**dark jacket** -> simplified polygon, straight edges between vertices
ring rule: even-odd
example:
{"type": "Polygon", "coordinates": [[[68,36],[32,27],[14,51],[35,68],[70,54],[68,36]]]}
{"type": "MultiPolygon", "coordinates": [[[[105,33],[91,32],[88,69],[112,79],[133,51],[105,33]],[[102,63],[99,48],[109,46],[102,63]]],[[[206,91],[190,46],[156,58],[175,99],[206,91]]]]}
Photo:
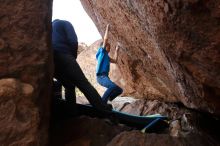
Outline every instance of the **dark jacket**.
{"type": "Polygon", "coordinates": [[[77,57],[78,43],[78,39],[74,29],[71,23],[67,21],[63,20],[59,20],[57,19],[52,22],[52,45],[53,49],[57,52],[69,54],[73,55],[76,59],[77,57]]]}

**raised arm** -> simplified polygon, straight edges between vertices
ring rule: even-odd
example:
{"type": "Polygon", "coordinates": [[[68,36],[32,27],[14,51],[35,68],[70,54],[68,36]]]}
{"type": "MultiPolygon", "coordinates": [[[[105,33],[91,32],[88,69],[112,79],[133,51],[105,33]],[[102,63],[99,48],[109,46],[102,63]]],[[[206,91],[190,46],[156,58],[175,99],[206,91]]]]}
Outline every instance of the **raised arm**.
{"type": "Polygon", "coordinates": [[[108,40],[108,35],[109,27],[109,23],[106,28],[106,29],[103,42],[103,46],[101,47],[105,48],[106,45],[108,40]]]}
{"type": "Polygon", "coordinates": [[[118,54],[119,46],[117,44],[115,51],[114,59],[110,58],[110,62],[113,63],[117,63],[118,58],[118,54]]]}

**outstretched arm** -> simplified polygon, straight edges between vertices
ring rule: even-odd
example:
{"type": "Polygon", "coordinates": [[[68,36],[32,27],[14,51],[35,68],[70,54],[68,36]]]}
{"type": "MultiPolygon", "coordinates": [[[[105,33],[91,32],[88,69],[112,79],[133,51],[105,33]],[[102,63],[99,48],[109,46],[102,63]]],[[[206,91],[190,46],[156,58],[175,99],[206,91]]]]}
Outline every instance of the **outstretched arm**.
{"type": "Polygon", "coordinates": [[[101,47],[105,48],[106,45],[108,40],[108,35],[109,27],[109,23],[106,28],[106,29],[103,42],[103,46],[101,47]]]}
{"type": "Polygon", "coordinates": [[[110,62],[113,63],[117,63],[118,58],[118,54],[119,46],[117,45],[115,50],[117,50],[115,52],[114,59],[112,58],[110,58],[110,62]]]}

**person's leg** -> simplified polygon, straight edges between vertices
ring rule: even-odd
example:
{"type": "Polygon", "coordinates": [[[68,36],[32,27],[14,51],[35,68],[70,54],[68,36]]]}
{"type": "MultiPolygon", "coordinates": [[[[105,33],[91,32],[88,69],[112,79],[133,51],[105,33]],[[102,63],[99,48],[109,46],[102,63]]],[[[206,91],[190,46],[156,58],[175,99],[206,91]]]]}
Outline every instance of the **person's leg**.
{"type": "Polygon", "coordinates": [[[114,86],[108,77],[109,76],[100,75],[102,76],[97,76],[97,82],[102,86],[107,88],[107,89],[104,94],[103,93],[102,100],[105,102],[103,103],[107,103],[109,95],[110,95],[112,91],[112,87],[114,86]]]}
{"type": "Polygon", "coordinates": [[[62,80],[62,83],[66,89],[73,89],[73,87],[74,85],[78,87],[86,97],[92,105],[98,109],[109,110],[109,107],[105,104],[102,101],[100,96],[94,87],[89,83],[78,64],[75,59],[75,58],[70,55],[62,54],[56,54],[55,67],[55,71],[57,74],[58,78],[62,78],[59,80],[62,80]]]}
{"type": "Polygon", "coordinates": [[[107,89],[104,94],[103,93],[102,99],[106,104],[108,100],[112,100],[111,101],[115,98],[122,93],[122,89],[113,82],[112,82],[108,76],[97,76],[97,80],[99,84],[107,88],[107,89]]]}
{"type": "Polygon", "coordinates": [[[74,113],[77,113],[76,104],[76,99],[75,90],[75,86],[73,85],[71,89],[65,88],[65,99],[67,103],[67,110],[72,111],[74,111],[74,113]]]}
{"type": "Polygon", "coordinates": [[[72,102],[70,103],[76,102],[76,98],[75,89],[74,85],[72,85],[73,89],[69,89],[65,88],[65,100],[68,102],[72,102]]]}
{"type": "Polygon", "coordinates": [[[117,86],[114,86],[110,95],[109,96],[109,100],[112,101],[113,100],[119,95],[123,92],[123,89],[116,85],[117,86]]]}
{"type": "MultiPolygon", "coordinates": [[[[73,106],[73,104],[74,106],[76,101],[75,92],[75,88],[73,85],[73,89],[69,90],[71,89],[65,89],[65,99],[68,104],[73,106]]],[[[54,91],[54,95],[56,99],[62,99],[62,85],[60,81],[56,80],[52,81],[54,82],[53,85],[54,91]]]]}
{"type": "Polygon", "coordinates": [[[54,80],[53,83],[53,88],[54,98],[58,99],[62,99],[62,86],[60,82],[56,80],[54,80]]]}
{"type": "Polygon", "coordinates": [[[109,99],[109,98],[114,90],[114,87],[109,87],[111,88],[107,88],[107,89],[104,94],[103,93],[102,100],[105,102],[103,103],[107,103],[109,99]]]}
{"type": "Polygon", "coordinates": [[[59,115],[63,115],[59,112],[61,111],[60,109],[59,102],[62,98],[62,93],[61,95],[62,91],[62,86],[60,82],[54,79],[53,82],[53,96],[51,102],[51,118],[54,120],[56,120],[60,118],[61,116],[59,115]]]}

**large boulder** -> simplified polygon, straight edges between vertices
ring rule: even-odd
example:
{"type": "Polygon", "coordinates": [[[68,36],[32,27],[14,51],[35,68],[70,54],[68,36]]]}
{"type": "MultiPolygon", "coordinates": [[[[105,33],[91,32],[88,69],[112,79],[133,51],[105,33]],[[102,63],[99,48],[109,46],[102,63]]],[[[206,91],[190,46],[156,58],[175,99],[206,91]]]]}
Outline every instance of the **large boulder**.
{"type": "Polygon", "coordinates": [[[129,94],[140,98],[157,99],[172,102],[181,102],[188,107],[220,115],[220,64],[220,55],[219,51],[220,41],[220,27],[219,23],[220,15],[220,1],[185,0],[173,1],[166,1],[162,0],[152,1],[141,0],[135,1],[128,0],[124,1],[113,0],[109,1],[103,0],[80,0],[85,9],[92,19],[103,37],[107,23],[111,25],[109,39],[113,48],[119,42],[120,46],[119,55],[119,68],[123,77],[119,82],[129,94]]]}
{"type": "Polygon", "coordinates": [[[105,146],[117,135],[123,131],[126,131],[131,129],[127,127],[122,125],[116,125],[112,123],[109,121],[95,118],[91,118],[83,116],[80,117],[63,120],[53,123],[53,127],[51,130],[51,146],[81,146],[105,146]]]}
{"type": "Polygon", "coordinates": [[[126,146],[130,145],[135,146],[161,146],[159,145],[168,146],[172,146],[172,145],[176,146],[180,146],[184,145],[189,146],[201,146],[214,145],[218,145],[218,143],[212,139],[203,135],[193,135],[193,134],[187,137],[183,138],[175,138],[165,134],[144,134],[138,131],[133,131],[129,132],[123,132],[115,137],[107,146],[126,146]]]}
{"type": "Polygon", "coordinates": [[[52,75],[52,59],[51,55],[52,53],[50,48],[51,10],[52,5],[51,0],[34,0],[30,1],[22,0],[17,1],[5,0],[1,0],[0,11],[0,136],[0,145],[5,146],[19,145],[20,146],[43,146],[48,144],[48,133],[49,115],[52,75]]]}
{"type": "Polygon", "coordinates": [[[218,132],[220,129],[219,122],[219,118],[216,117],[210,114],[207,114],[196,111],[197,110],[188,109],[184,106],[181,104],[171,103],[167,103],[156,100],[148,100],[140,99],[134,101],[128,102],[126,101],[117,103],[117,101],[112,102],[115,109],[129,114],[136,115],[145,116],[149,115],[160,114],[168,117],[169,129],[166,133],[172,136],[179,137],[186,137],[190,135],[191,134],[201,134],[208,135],[215,138],[215,139],[219,139],[218,132]],[[122,104],[119,107],[118,104],[122,104]]]}

